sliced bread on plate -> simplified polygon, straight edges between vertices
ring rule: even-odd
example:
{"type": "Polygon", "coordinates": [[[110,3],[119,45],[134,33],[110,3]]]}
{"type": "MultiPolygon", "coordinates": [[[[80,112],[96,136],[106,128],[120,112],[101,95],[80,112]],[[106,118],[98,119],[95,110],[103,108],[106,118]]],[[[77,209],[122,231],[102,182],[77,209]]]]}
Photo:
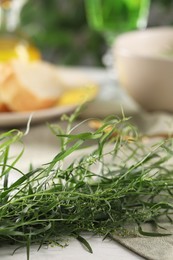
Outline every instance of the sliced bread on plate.
{"type": "Polygon", "coordinates": [[[0,102],[6,106],[9,110],[14,111],[30,111],[35,110],[42,109],[54,106],[57,102],[64,90],[63,84],[59,78],[57,71],[56,66],[50,64],[42,61],[29,63],[25,63],[20,61],[15,60],[3,65],[0,69],[1,70],[0,83],[0,102]]]}
{"type": "MultiPolygon", "coordinates": [[[[9,111],[8,107],[7,106],[2,100],[1,95],[1,91],[0,94],[0,112],[5,112],[9,111]]],[[[4,65],[0,64],[0,86],[2,81],[3,83],[4,78],[3,71],[3,66],[4,65]]]]}

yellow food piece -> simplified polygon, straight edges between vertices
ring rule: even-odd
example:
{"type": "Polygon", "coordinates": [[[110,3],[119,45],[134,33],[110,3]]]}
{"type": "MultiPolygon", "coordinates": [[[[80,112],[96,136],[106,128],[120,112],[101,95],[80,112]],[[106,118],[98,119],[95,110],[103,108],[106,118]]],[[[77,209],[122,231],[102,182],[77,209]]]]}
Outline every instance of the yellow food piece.
{"type": "Polygon", "coordinates": [[[64,93],[60,98],[57,104],[58,106],[67,105],[76,105],[84,103],[91,100],[97,95],[98,91],[98,86],[96,85],[86,85],[88,86],[83,86],[75,88],[69,90],[64,92],[64,93]]]}

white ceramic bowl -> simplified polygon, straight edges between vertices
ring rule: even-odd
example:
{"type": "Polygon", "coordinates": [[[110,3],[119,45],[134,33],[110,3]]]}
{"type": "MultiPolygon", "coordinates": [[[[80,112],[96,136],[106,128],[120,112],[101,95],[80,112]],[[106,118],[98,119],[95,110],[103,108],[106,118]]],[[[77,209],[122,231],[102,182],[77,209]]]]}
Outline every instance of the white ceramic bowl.
{"type": "Polygon", "coordinates": [[[154,111],[159,110],[173,112],[173,27],[159,27],[143,30],[145,31],[137,31],[126,33],[118,37],[115,42],[113,48],[115,59],[115,64],[121,86],[124,87],[131,97],[144,108],[149,111],[154,111]]]}

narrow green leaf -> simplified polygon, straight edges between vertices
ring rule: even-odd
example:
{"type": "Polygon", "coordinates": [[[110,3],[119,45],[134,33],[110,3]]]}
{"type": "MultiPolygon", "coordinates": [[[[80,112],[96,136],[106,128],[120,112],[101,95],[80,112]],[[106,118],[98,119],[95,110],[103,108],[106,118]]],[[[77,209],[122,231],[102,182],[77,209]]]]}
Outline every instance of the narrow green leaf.
{"type": "Polygon", "coordinates": [[[142,226],[138,226],[138,230],[141,235],[145,236],[154,237],[159,237],[170,236],[173,234],[169,233],[165,233],[153,232],[143,231],[141,227],[142,226]]]}
{"type": "Polygon", "coordinates": [[[82,243],[85,248],[91,253],[93,253],[93,251],[90,245],[86,239],[79,235],[75,238],[81,243],[82,243]]]}

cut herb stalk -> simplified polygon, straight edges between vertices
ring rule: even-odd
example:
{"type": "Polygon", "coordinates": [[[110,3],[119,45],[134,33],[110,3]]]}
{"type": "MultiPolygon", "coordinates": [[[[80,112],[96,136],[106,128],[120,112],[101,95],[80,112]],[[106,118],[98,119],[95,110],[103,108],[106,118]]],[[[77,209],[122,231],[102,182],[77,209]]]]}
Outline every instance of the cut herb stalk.
{"type": "MultiPolygon", "coordinates": [[[[11,162],[10,153],[10,147],[13,142],[21,141],[23,133],[13,131],[0,135],[1,142],[0,147],[1,182],[0,195],[0,240],[1,244],[11,243],[26,246],[28,260],[30,244],[40,244],[61,243],[63,237],[72,236],[80,240],[91,253],[92,249],[85,239],[81,237],[81,232],[91,232],[104,236],[115,234],[120,235],[127,235],[132,234],[128,227],[135,224],[139,228],[134,235],[146,235],[155,236],[156,232],[146,232],[141,228],[144,223],[157,223],[159,218],[165,216],[170,223],[173,212],[172,200],[173,196],[173,167],[170,160],[172,156],[172,139],[166,140],[151,146],[146,146],[139,140],[135,129],[129,126],[128,121],[124,118],[108,117],[96,132],[75,134],[68,129],[67,133],[55,126],[51,127],[57,138],[61,138],[61,151],[49,162],[37,169],[31,169],[24,174],[14,166],[21,157],[21,154],[11,162]],[[8,176],[16,171],[22,175],[15,183],[8,183],[8,176]],[[87,148],[87,143],[92,140],[96,144],[90,153],[87,148]],[[133,142],[129,142],[122,137],[133,133],[133,142]],[[116,138],[112,135],[112,130],[122,134],[116,138]],[[69,160],[72,154],[78,159],[69,160]],[[109,128],[110,132],[104,131],[109,128]]],[[[67,119],[72,123],[74,115],[67,119]]],[[[163,235],[170,233],[163,230],[163,235]]]]}

